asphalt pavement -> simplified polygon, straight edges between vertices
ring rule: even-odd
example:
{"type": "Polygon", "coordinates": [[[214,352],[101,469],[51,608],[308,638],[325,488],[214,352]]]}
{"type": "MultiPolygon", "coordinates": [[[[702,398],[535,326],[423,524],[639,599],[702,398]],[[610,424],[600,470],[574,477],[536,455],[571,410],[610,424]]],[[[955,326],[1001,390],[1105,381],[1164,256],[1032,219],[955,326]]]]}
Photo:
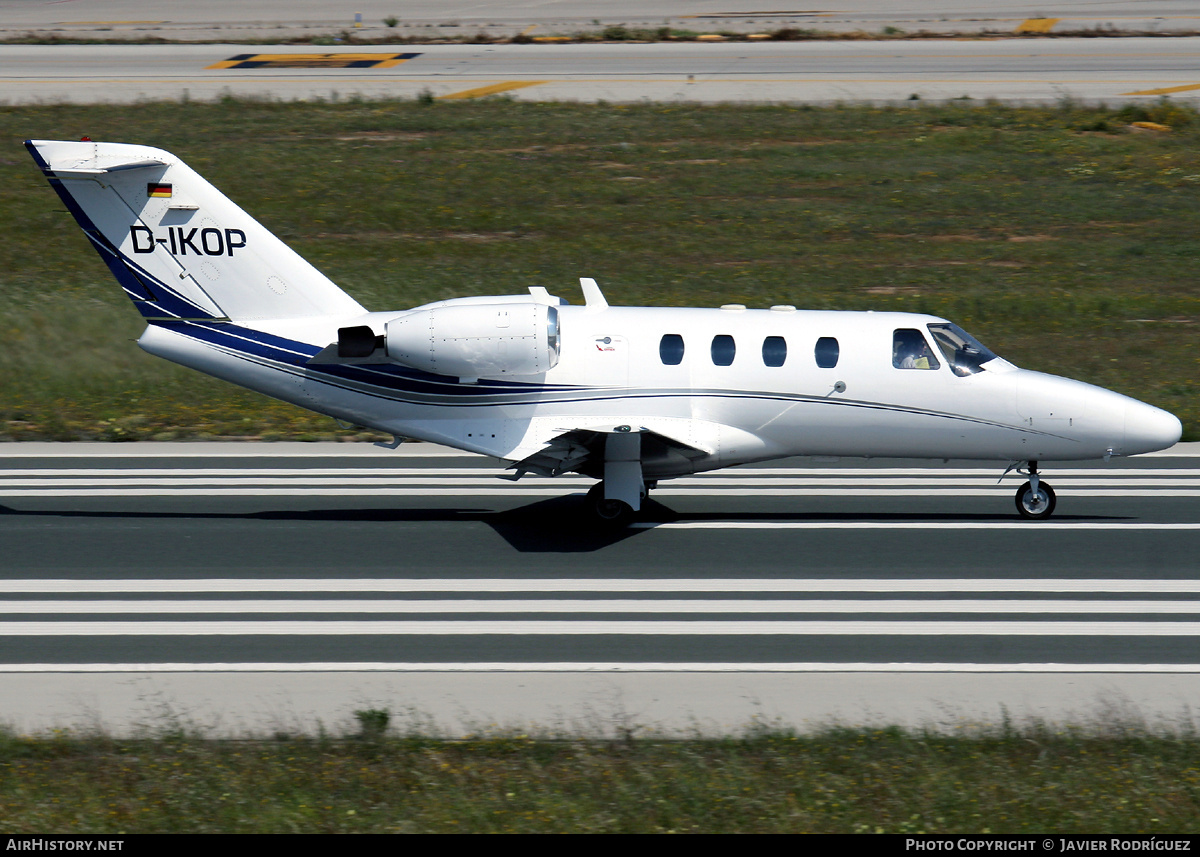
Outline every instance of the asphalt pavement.
{"type": "Polygon", "coordinates": [[[952,100],[1056,104],[1066,99],[1114,104],[1169,98],[1191,104],[1200,96],[1196,38],[1131,37],[1115,39],[963,40],[677,43],[637,44],[457,44],[369,46],[123,45],[10,45],[1,47],[0,98],[10,104],[61,102],[137,103],[152,100],[209,100],[230,95],[281,100],[432,97],[451,99],[498,97],[535,101],[628,102],[911,103],[952,100]]]}
{"type": "Polygon", "coordinates": [[[1021,522],[1013,509],[1014,478],[996,484],[1002,467],[979,463],[796,459],[664,482],[635,527],[618,533],[596,532],[583,522],[584,479],[501,481],[498,462],[414,443],[392,452],[366,445],[214,444],[12,444],[0,449],[0,678],[10,689],[0,715],[30,727],[104,713],[103,722],[126,729],[146,698],[166,696],[202,720],[263,726],[261,693],[292,699],[297,722],[348,716],[355,698],[382,698],[460,733],[486,713],[491,722],[581,725],[603,696],[607,728],[618,722],[614,700],[639,701],[627,715],[648,728],[727,727],[768,715],[782,722],[877,718],[913,722],[952,709],[977,720],[1006,706],[1039,717],[1086,718],[1119,702],[1125,716],[1180,717],[1200,689],[1200,586],[1195,558],[1200,541],[1200,447],[1184,444],[1168,453],[1094,464],[1042,464],[1060,499],[1051,522],[1021,522]]]}

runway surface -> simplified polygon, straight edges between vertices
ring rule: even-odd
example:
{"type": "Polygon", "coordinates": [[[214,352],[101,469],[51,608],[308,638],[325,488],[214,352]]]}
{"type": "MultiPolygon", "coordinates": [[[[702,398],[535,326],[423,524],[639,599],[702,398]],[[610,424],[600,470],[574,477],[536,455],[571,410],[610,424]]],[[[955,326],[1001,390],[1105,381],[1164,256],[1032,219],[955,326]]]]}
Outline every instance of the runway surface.
{"type": "Polygon", "coordinates": [[[1,47],[0,99],[12,104],[56,102],[134,103],[157,99],[211,100],[227,94],[285,100],[432,96],[455,99],[496,96],[541,101],[768,102],[791,103],[892,102],[996,99],[1024,103],[1053,103],[1068,99],[1122,103],[1168,97],[1190,103],[1200,97],[1200,52],[1195,38],[1127,38],[983,41],[793,42],[742,43],[427,45],[375,47],[323,47],[219,45],[14,45],[1,47]]]}
{"type": "Polygon", "coordinates": [[[91,35],[103,38],[136,38],[211,39],[224,33],[243,38],[277,38],[350,29],[368,38],[385,34],[418,35],[455,35],[463,30],[507,37],[520,32],[532,36],[593,30],[616,24],[651,28],[662,26],[706,32],[764,32],[787,26],[835,32],[878,32],[889,26],[907,32],[1011,32],[1024,27],[1039,32],[1094,30],[1104,32],[1123,30],[1162,32],[1200,27],[1200,15],[1189,0],[1060,0],[1052,4],[1030,0],[917,0],[901,4],[884,0],[850,0],[830,9],[781,9],[752,0],[539,0],[535,3],[506,0],[407,0],[402,5],[386,0],[364,0],[344,9],[325,0],[258,0],[250,5],[208,0],[160,0],[151,7],[137,0],[0,0],[0,34],[29,32],[91,35]]]}
{"type": "Polygon", "coordinates": [[[1001,706],[1033,717],[1087,719],[1103,708],[1150,718],[1178,718],[1200,693],[1200,446],[1182,445],[1169,453],[1097,464],[1042,465],[1060,500],[1054,520],[1020,522],[1011,503],[1017,480],[995,484],[1002,467],[964,463],[796,459],[663,483],[637,526],[621,533],[598,533],[580,525],[586,479],[499,481],[495,462],[419,444],[388,452],[367,445],[241,444],[11,444],[0,450],[0,681],[7,690],[0,716],[29,728],[90,716],[126,728],[149,710],[183,710],[204,721],[263,728],[264,719],[331,722],[366,703],[414,712],[453,733],[486,723],[583,724],[593,714],[608,728],[631,719],[663,729],[728,729],[756,718],[796,724],[827,720],[996,718],[1001,706]]]}

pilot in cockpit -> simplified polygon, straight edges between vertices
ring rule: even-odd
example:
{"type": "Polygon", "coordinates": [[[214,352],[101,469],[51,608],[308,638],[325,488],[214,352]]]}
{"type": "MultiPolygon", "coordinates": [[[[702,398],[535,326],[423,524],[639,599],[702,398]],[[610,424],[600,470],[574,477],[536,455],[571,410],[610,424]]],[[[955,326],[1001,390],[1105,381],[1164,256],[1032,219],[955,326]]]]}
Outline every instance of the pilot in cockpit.
{"type": "Polygon", "coordinates": [[[912,329],[899,329],[894,332],[893,351],[893,367],[904,369],[936,369],[939,365],[937,361],[933,356],[926,341],[919,331],[912,329]]]}

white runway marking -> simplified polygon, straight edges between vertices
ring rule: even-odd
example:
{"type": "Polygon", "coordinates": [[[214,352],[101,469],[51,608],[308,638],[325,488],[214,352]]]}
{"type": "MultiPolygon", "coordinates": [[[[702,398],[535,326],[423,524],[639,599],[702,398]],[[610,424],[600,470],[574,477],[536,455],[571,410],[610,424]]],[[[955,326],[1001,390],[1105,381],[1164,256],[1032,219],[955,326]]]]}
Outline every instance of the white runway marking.
{"type": "Polygon", "coordinates": [[[1051,521],[1033,522],[1013,520],[1009,521],[951,521],[947,522],[891,521],[741,522],[728,521],[656,522],[636,522],[630,525],[633,529],[737,529],[760,530],[782,529],[807,530],[1023,530],[1027,532],[1041,531],[1086,530],[1127,531],[1200,530],[1200,523],[1164,523],[1078,522],[1051,521]]]}
{"type": "MultiPolygon", "coordinates": [[[[296,486],[299,482],[306,488],[315,488],[352,485],[366,488],[411,486],[469,488],[471,493],[490,494],[497,490],[511,490],[511,486],[491,480],[456,476],[415,478],[408,477],[378,476],[372,474],[349,477],[210,476],[196,475],[168,477],[36,478],[0,478],[0,486],[6,489],[52,488],[66,486],[76,489],[110,486],[196,488],[208,486],[245,487],[296,486]]],[[[714,477],[701,480],[693,479],[661,485],[654,493],[735,493],[723,491],[711,491],[712,487],[733,488],[751,487],[769,490],[808,488],[934,487],[943,489],[980,487],[981,478],[905,478],[899,477],[869,478],[779,478],[739,479],[714,477]]],[[[1100,485],[1115,487],[1200,488],[1200,479],[1170,478],[1145,479],[1133,478],[1121,480],[1119,485],[1095,479],[1067,479],[1054,479],[1054,484],[1065,487],[1082,487],[1100,485]]],[[[592,487],[593,480],[559,478],[552,483],[540,480],[524,483],[535,488],[552,487],[559,493],[592,487]]],[[[994,483],[986,488],[1005,490],[1009,485],[994,483]]]]}
{"type": "MultiPolygon", "coordinates": [[[[158,488],[0,489],[0,497],[9,498],[226,497],[409,497],[413,498],[450,497],[482,498],[487,497],[558,497],[581,492],[562,488],[456,488],[418,487],[408,488],[362,487],[344,488],[326,487],[269,488],[247,486],[238,488],[158,488]]],[[[752,489],[662,489],[654,492],[655,496],[757,497],[911,497],[921,496],[990,497],[1008,496],[1014,488],[887,488],[865,489],[844,488],[778,489],[764,487],[752,489]]],[[[1070,497],[1200,497],[1200,489],[1127,489],[1114,486],[1110,489],[1073,489],[1070,497]]]]}
{"type": "Polygon", "coordinates": [[[370,599],[305,600],[293,599],[216,601],[194,599],[167,601],[90,601],[70,600],[46,601],[0,601],[0,615],[41,614],[66,615],[102,614],[111,615],[316,613],[321,614],[500,614],[553,613],[755,614],[760,613],[815,614],[825,613],[950,614],[973,613],[1008,614],[1200,614],[1200,601],[1165,601],[947,600],[752,600],[640,599],[568,600],[564,599],[518,600],[501,599],[421,600],[370,599]]]}
{"type": "Polygon", "coordinates": [[[201,663],[148,663],[0,664],[0,673],[166,673],[219,672],[242,673],[376,672],[557,673],[856,673],[1041,674],[1200,674],[1200,664],[1123,663],[1075,664],[1045,663],[901,663],[655,662],[632,663],[626,662],[275,662],[249,663],[205,662],[201,663]]]}
{"type": "Polygon", "coordinates": [[[764,580],[462,579],[402,580],[66,580],[0,580],[0,592],[55,594],[56,598],[0,601],[0,637],[389,636],[732,636],[1029,636],[1188,637],[1200,634],[1200,621],[1158,621],[1162,616],[1200,615],[1200,599],[1057,599],[1030,596],[1036,593],[1200,594],[1200,581],[1156,580],[876,580],[872,579],[764,580]],[[147,593],[262,592],[351,592],[454,593],[462,598],[336,598],[206,599],[190,597],[97,600],[78,597],[93,593],[147,593]],[[877,592],[937,594],[966,591],[991,598],[863,598],[877,592]],[[624,593],[624,598],[529,598],[530,593],[624,593]],[[635,597],[647,593],[686,595],[705,591],[738,592],[744,598],[635,597]],[[841,598],[760,598],[760,594],[841,592],[841,598]],[[836,620],[749,618],[761,614],[840,615],[836,620]],[[967,614],[1110,618],[968,619],[967,614]],[[10,618],[24,615],[97,616],[96,620],[73,618],[33,621],[10,618]],[[472,597],[484,593],[524,593],[518,599],[472,597]],[[216,614],[240,617],[233,619],[197,618],[216,614]],[[122,616],[154,616],[146,620],[115,619],[122,616]],[[191,617],[180,621],[160,618],[171,614],[191,617]],[[291,618],[306,614],[321,614],[315,619],[291,618]],[[889,619],[858,618],[888,613],[889,619]],[[629,619],[630,614],[654,615],[644,619],[629,619]],[[359,619],[334,618],[357,614],[359,619]],[[471,618],[432,618],[459,615],[471,618]]]}
{"type": "Polygon", "coordinates": [[[701,620],[689,621],[565,621],[545,620],[523,621],[325,621],[272,621],[251,623],[232,621],[112,621],[0,622],[0,637],[43,636],[390,636],[662,636],[939,636],[1099,636],[1192,637],[1200,635],[1200,622],[1052,621],[772,621],[701,620]]]}
{"type": "MultiPolygon", "coordinates": [[[[17,468],[0,471],[0,498],[259,497],[365,496],[421,499],[471,497],[554,497],[582,492],[595,483],[582,477],[526,478],[520,485],[500,480],[503,469],[476,467],[424,468],[401,467],[223,468],[92,468],[17,468]]],[[[1022,478],[1011,476],[998,484],[998,471],[981,468],[780,468],[743,468],[665,481],[654,492],[655,497],[914,497],[921,496],[994,497],[1009,495],[1022,478]]],[[[1105,469],[1067,468],[1043,474],[1066,497],[1200,497],[1200,469],[1105,469]]],[[[714,521],[665,525],[671,527],[713,528],[722,526],[714,521]]],[[[776,527],[817,528],[815,521],[776,527]]],[[[974,528],[1001,528],[1000,523],[975,523],[974,528]]],[[[770,525],[738,524],[742,527],[769,528],[770,525]]]]}
{"type": "MultiPolygon", "coordinates": [[[[422,482],[436,482],[448,477],[471,477],[475,480],[487,480],[512,471],[501,468],[459,467],[372,467],[298,468],[267,467],[223,468],[16,468],[0,470],[0,479],[38,477],[99,477],[117,479],[132,477],[173,477],[177,478],[230,477],[420,477],[422,482]]],[[[734,484],[790,478],[808,479],[830,477],[871,477],[889,480],[899,477],[917,477],[940,480],[949,477],[970,477],[974,480],[999,478],[1002,468],[749,468],[737,467],[682,477],[677,482],[685,484],[693,480],[734,484]]],[[[1185,476],[1200,482],[1200,469],[1127,468],[1121,469],[1069,468],[1043,471],[1045,477],[1089,477],[1089,481],[1112,479],[1124,482],[1129,477],[1156,477],[1173,481],[1185,476]]],[[[583,483],[590,485],[595,481],[584,477],[562,476],[553,479],[553,484],[583,483]]],[[[529,482],[550,480],[529,476],[529,482]]],[[[0,459],[10,457],[6,451],[0,459]]],[[[1019,478],[1010,474],[1009,480],[1019,478]]]]}
{"type": "Polygon", "coordinates": [[[1138,579],[1114,579],[992,578],[952,579],[814,578],[810,579],[712,578],[596,578],[459,578],[421,579],[204,578],[198,579],[18,579],[0,580],[0,593],[55,593],[280,592],[451,592],[468,593],[491,592],[562,592],[629,593],[756,592],[800,593],[829,592],[854,593],[904,592],[942,593],[946,592],[1047,593],[1177,593],[1200,594],[1200,580],[1138,579]]]}
{"type": "MultiPolygon", "coordinates": [[[[488,494],[513,490],[511,486],[488,479],[450,476],[400,477],[372,474],[345,477],[307,476],[221,476],[197,474],[170,477],[30,478],[0,478],[0,487],[6,490],[69,487],[75,490],[118,485],[122,487],[155,487],[187,489],[221,486],[238,489],[296,485],[300,483],[307,489],[350,485],[365,488],[420,486],[422,491],[428,488],[470,488],[457,493],[488,494]]],[[[880,478],[775,478],[741,479],[712,477],[665,484],[654,490],[656,494],[701,494],[748,493],[710,489],[754,487],[753,493],[808,488],[939,488],[943,490],[980,487],[982,478],[886,477],[880,478]]],[[[1066,479],[1054,479],[1054,485],[1065,487],[1105,485],[1115,488],[1200,488],[1200,478],[1121,479],[1119,484],[1096,479],[1066,479]]],[[[591,487],[593,480],[560,478],[551,483],[541,480],[524,483],[533,489],[551,487],[559,494],[591,487]]],[[[1009,485],[993,483],[985,486],[989,491],[1006,490],[1009,485]]]]}

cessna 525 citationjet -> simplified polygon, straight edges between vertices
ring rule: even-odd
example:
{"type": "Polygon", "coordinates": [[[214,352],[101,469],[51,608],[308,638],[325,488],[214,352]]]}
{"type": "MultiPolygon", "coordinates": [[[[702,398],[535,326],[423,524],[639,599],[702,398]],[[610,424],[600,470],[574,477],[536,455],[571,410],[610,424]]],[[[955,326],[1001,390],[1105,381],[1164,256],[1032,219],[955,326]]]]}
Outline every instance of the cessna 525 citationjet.
{"type": "Polygon", "coordinates": [[[599,480],[589,493],[589,507],[601,521],[627,523],[659,480],[787,456],[891,457],[998,460],[1029,476],[1016,495],[1017,510],[1028,519],[1045,519],[1055,510],[1055,493],[1038,475],[1038,460],[1078,460],[1143,453],[1171,447],[1181,436],[1181,421],[1161,409],[1088,384],[1017,368],[944,318],[912,313],[807,311],[797,309],[610,307],[593,279],[581,279],[585,303],[575,307],[535,286],[527,294],[456,298],[404,310],[369,312],[172,154],[144,146],[90,142],[28,141],[26,147],[148,324],[139,345],[155,355],[341,420],[512,462],[510,478],[578,473],[599,480]]]}

